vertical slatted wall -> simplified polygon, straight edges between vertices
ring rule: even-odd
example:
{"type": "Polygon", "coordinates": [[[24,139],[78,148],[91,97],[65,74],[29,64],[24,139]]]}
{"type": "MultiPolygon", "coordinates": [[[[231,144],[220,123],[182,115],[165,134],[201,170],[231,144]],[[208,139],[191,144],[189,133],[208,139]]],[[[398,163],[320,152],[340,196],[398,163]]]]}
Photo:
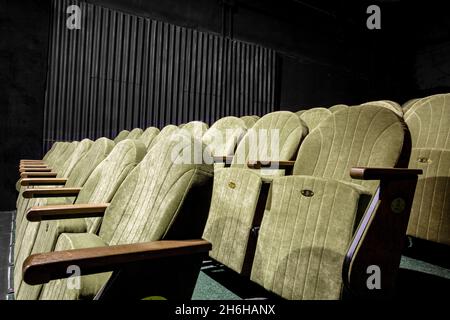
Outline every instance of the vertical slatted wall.
{"type": "Polygon", "coordinates": [[[167,124],[178,124],[194,120],[200,120],[210,123],[219,118],[228,115],[262,115],[274,109],[275,51],[255,45],[227,39],[220,36],[177,26],[78,1],[54,0],[45,111],[44,149],[56,140],[77,140],[87,137],[93,139],[103,136],[114,137],[120,130],[152,126],[162,127],[167,124]],[[66,13],[67,7],[73,3],[81,7],[81,29],[69,30],[66,26],[66,21],[70,14],[66,13]]]}

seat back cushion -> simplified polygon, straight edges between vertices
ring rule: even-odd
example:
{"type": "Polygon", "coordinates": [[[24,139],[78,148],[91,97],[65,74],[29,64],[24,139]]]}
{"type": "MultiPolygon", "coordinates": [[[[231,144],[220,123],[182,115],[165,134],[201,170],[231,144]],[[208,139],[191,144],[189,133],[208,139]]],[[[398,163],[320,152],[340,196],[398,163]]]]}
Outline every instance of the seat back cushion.
{"type": "Polygon", "coordinates": [[[154,127],[148,127],[142,134],[139,138],[140,141],[144,143],[147,149],[148,149],[152,142],[155,138],[160,132],[160,131],[158,128],[154,127]]]}
{"type": "Polygon", "coordinates": [[[450,149],[450,136],[449,132],[450,120],[450,94],[441,94],[422,99],[418,102],[416,102],[405,117],[405,120],[411,133],[413,148],[427,148],[450,149]]]}
{"type": "MultiPolygon", "coordinates": [[[[130,174],[118,190],[105,214],[99,234],[102,239],[110,245],[142,242],[162,239],[175,219],[190,188],[204,183],[212,177],[213,171],[212,166],[200,163],[194,163],[194,151],[203,152],[203,148],[200,141],[190,136],[183,138],[181,133],[178,138],[163,139],[153,148],[159,152],[149,152],[143,160],[130,174]]],[[[195,219],[195,212],[192,212],[192,219],[195,219]]]]}
{"type": "Polygon", "coordinates": [[[393,112],[400,117],[403,117],[403,108],[397,103],[393,101],[387,100],[378,100],[380,101],[375,101],[367,102],[360,105],[363,106],[373,105],[385,108],[392,111],[393,112]]]}
{"type": "Polygon", "coordinates": [[[450,245],[450,194],[449,190],[450,182],[450,94],[441,94],[424,98],[414,104],[405,116],[405,120],[411,132],[413,147],[409,167],[423,169],[423,174],[419,176],[409,222],[407,234],[419,238],[443,244],[450,245]]]}
{"type": "Polygon", "coordinates": [[[333,112],[333,113],[341,110],[344,109],[348,108],[348,105],[342,104],[336,104],[338,105],[334,105],[329,108],[329,111],[333,112]]]}
{"type": "Polygon", "coordinates": [[[244,121],[245,124],[247,129],[249,129],[253,127],[260,118],[261,117],[255,116],[243,116],[239,118],[244,121]]]}
{"type": "Polygon", "coordinates": [[[396,165],[402,151],[406,127],[401,119],[387,109],[376,106],[367,106],[363,107],[351,107],[334,113],[320,124],[314,131],[309,133],[300,147],[293,171],[293,175],[306,175],[344,181],[362,185],[373,193],[378,185],[378,181],[371,181],[355,180],[350,177],[350,169],[357,166],[368,167],[392,167],[396,165]]]}
{"type": "MultiPolygon", "coordinates": [[[[116,145],[107,157],[94,169],[84,185],[74,204],[101,203],[109,203],[122,182],[128,174],[143,158],[146,152],[145,146],[141,141],[126,139],[116,145]]],[[[60,234],[64,232],[72,233],[81,232],[97,233],[102,218],[87,218],[85,219],[75,219],[35,222],[28,222],[27,227],[28,238],[26,248],[23,243],[19,255],[16,260],[20,265],[31,254],[46,252],[52,251],[60,234]]],[[[17,298],[35,298],[39,293],[41,286],[28,286],[21,280],[23,279],[19,268],[15,276],[15,280],[16,294],[17,298]]],[[[47,204],[55,204],[60,203],[65,199],[57,198],[54,200],[49,200],[47,204]]],[[[107,142],[108,139],[102,138],[101,142],[107,142]]]]}
{"type": "Polygon", "coordinates": [[[118,135],[115,137],[113,141],[117,144],[118,143],[125,139],[126,139],[130,132],[127,130],[123,130],[121,131],[120,131],[118,135]]]}
{"type": "Polygon", "coordinates": [[[244,135],[247,129],[246,125],[243,120],[236,117],[224,117],[215,122],[211,127],[207,130],[202,139],[204,144],[208,147],[213,156],[226,156],[233,155],[237,145],[244,135]]]}
{"type": "Polygon", "coordinates": [[[83,140],[79,142],[73,152],[68,159],[64,162],[63,166],[59,169],[58,170],[57,178],[68,178],[74,168],[77,164],[85,155],[89,150],[91,147],[93,143],[93,141],[89,139],[83,139],[83,140]]]}
{"type": "Polygon", "coordinates": [[[189,133],[195,137],[196,139],[201,141],[202,138],[208,129],[208,125],[206,123],[199,121],[192,121],[188,123],[179,128],[189,133]]]}
{"type": "Polygon", "coordinates": [[[319,108],[314,108],[307,110],[303,112],[299,115],[301,119],[305,122],[309,130],[310,131],[311,131],[315,128],[325,119],[333,113],[329,110],[325,108],[317,107],[319,108]]]}
{"type": "Polygon", "coordinates": [[[139,128],[136,128],[134,129],[128,134],[127,139],[139,139],[142,134],[143,134],[143,130],[139,128]]]}
{"type": "Polygon", "coordinates": [[[166,125],[161,131],[153,140],[148,147],[148,151],[152,149],[154,145],[158,144],[161,140],[164,140],[171,136],[173,134],[179,131],[179,129],[177,126],[173,125],[166,125]]]}
{"type": "Polygon", "coordinates": [[[258,160],[262,161],[273,160],[289,160],[294,157],[303,138],[307,133],[307,129],[297,115],[288,111],[278,111],[266,115],[259,120],[246,134],[238,146],[231,167],[243,167],[247,168],[247,164],[249,160],[258,160]]]}
{"type": "Polygon", "coordinates": [[[65,187],[82,187],[93,171],[109,154],[111,152],[115,145],[113,141],[105,137],[97,139],[86,153],[78,162],[74,167],[71,173],[68,177],[65,187]]]}
{"type": "MultiPolygon", "coordinates": [[[[146,153],[146,147],[141,141],[126,139],[116,145],[107,158],[100,163],[91,174],[77,198],[75,204],[100,203],[106,203],[110,201],[112,197],[131,170],[143,159],[146,153]]],[[[100,218],[88,218],[86,220],[88,232],[97,232],[100,221],[100,218]]]]}

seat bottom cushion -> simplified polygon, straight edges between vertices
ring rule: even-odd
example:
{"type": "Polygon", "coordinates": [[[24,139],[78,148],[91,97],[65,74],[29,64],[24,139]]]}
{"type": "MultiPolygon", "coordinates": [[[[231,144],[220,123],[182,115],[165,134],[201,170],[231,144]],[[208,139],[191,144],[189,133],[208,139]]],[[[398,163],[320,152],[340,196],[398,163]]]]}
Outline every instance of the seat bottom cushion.
{"type": "MultiPolygon", "coordinates": [[[[43,286],[40,298],[42,300],[70,300],[93,299],[95,296],[110,277],[111,273],[103,273],[57,280],[51,281],[43,286]]],[[[107,245],[101,238],[93,234],[87,233],[76,233],[70,234],[64,233],[59,236],[56,246],[55,251],[60,251],[96,247],[103,247],[107,245]]],[[[77,271],[75,265],[73,270],[68,270],[68,272],[73,273],[77,271]]]]}
{"type": "Polygon", "coordinates": [[[310,299],[339,299],[342,287],[342,265],[362,207],[361,202],[367,203],[370,195],[364,191],[362,187],[334,180],[305,176],[290,176],[273,179],[271,198],[268,202],[259,233],[258,242],[251,274],[251,279],[268,290],[287,299],[299,300],[310,299]]]}

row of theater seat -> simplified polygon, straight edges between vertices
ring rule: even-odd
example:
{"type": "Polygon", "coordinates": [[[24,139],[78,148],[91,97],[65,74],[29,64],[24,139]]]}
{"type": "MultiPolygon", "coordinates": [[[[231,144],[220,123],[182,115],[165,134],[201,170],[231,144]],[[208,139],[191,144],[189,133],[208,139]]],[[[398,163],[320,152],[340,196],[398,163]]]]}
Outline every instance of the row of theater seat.
{"type": "Polygon", "coordinates": [[[383,294],[391,292],[397,270],[411,206],[412,211],[407,234],[449,244],[447,186],[437,179],[436,171],[449,173],[448,149],[450,108],[445,101],[450,95],[438,95],[414,101],[406,113],[395,103],[388,101],[371,102],[358,106],[339,105],[328,108],[314,108],[297,114],[285,111],[271,113],[260,118],[255,116],[222,118],[211,126],[195,121],[184,125],[123,131],[112,141],[106,138],[76,142],[56,142],[42,160],[21,160],[16,221],[14,287],[16,299],[58,299],[117,298],[126,290],[129,298],[142,298],[153,295],[175,298],[190,298],[201,263],[207,251],[212,258],[257,283],[269,291],[288,299],[334,299],[342,297],[344,287],[355,295],[371,295],[366,286],[368,265],[378,265],[383,272],[383,294]],[[67,268],[73,265],[80,267],[82,276],[78,287],[72,288],[68,280],[67,268]],[[420,172],[424,171],[413,200],[417,177],[420,172]],[[197,160],[194,150],[200,150],[202,162],[197,160]],[[430,195],[429,179],[434,179],[430,195]],[[436,215],[440,226],[435,229],[436,215]]]}

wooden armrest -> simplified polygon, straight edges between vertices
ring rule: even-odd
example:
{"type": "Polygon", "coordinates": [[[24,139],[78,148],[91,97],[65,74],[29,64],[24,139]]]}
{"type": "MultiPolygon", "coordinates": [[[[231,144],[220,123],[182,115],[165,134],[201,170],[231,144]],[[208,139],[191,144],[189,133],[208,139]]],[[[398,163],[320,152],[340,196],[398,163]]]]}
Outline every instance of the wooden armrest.
{"type": "Polygon", "coordinates": [[[233,159],[233,156],[214,156],[213,159],[214,163],[220,163],[231,164],[233,159]]]}
{"type": "Polygon", "coordinates": [[[72,204],[70,205],[60,205],[38,206],[30,208],[27,212],[26,216],[28,221],[35,222],[48,220],[67,219],[83,218],[98,217],[102,217],[105,211],[109,204],[72,204]]]}
{"type": "Polygon", "coordinates": [[[34,164],[21,164],[19,165],[19,169],[36,168],[49,168],[47,164],[36,163],[34,164]]]}
{"type": "Polygon", "coordinates": [[[21,185],[24,186],[46,185],[63,185],[67,182],[67,178],[23,178],[25,179],[21,179],[21,185]]]}
{"type": "Polygon", "coordinates": [[[23,197],[28,199],[31,198],[37,198],[58,197],[64,197],[77,196],[81,190],[81,188],[29,188],[22,192],[23,197]]]}
{"type": "Polygon", "coordinates": [[[289,169],[293,168],[295,161],[274,161],[270,160],[270,161],[250,160],[252,161],[248,161],[247,165],[248,167],[253,169],[268,168],[289,169]]]}
{"type": "Polygon", "coordinates": [[[204,240],[193,240],[171,241],[165,240],[134,244],[101,247],[61,251],[39,254],[35,254],[28,257],[23,264],[23,278],[25,282],[31,285],[43,284],[53,280],[69,277],[71,274],[67,272],[67,268],[72,265],[77,265],[80,269],[83,275],[87,275],[115,270],[124,265],[137,262],[155,260],[177,256],[198,254],[208,252],[212,247],[210,243],[204,240]]]}
{"type": "Polygon", "coordinates": [[[24,172],[20,174],[21,178],[55,178],[57,175],[57,173],[55,172],[24,172]]]}
{"type": "Polygon", "coordinates": [[[52,169],[47,167],[43,168],[35,168],[23,167],[18,169],[20,173],[27,172],[50,172],[51,170],[52,169]]]}
{"type": "Polygon", "coordinates": [[[355,179],[366,180],[380,180],[391,179],[410,178],[414,178],[423,173],[424,172],[420,169],[393,168],[377,168],[357,167],[353,167],[350,172],[350,176],[355,179]]]}
{"type": "Polygon", "coordinates": [[[21,158],[20,163],[45,163],[45,161],[44,160],[34,159],[35,160],[29,159],[22,159],[21,158]]]}

